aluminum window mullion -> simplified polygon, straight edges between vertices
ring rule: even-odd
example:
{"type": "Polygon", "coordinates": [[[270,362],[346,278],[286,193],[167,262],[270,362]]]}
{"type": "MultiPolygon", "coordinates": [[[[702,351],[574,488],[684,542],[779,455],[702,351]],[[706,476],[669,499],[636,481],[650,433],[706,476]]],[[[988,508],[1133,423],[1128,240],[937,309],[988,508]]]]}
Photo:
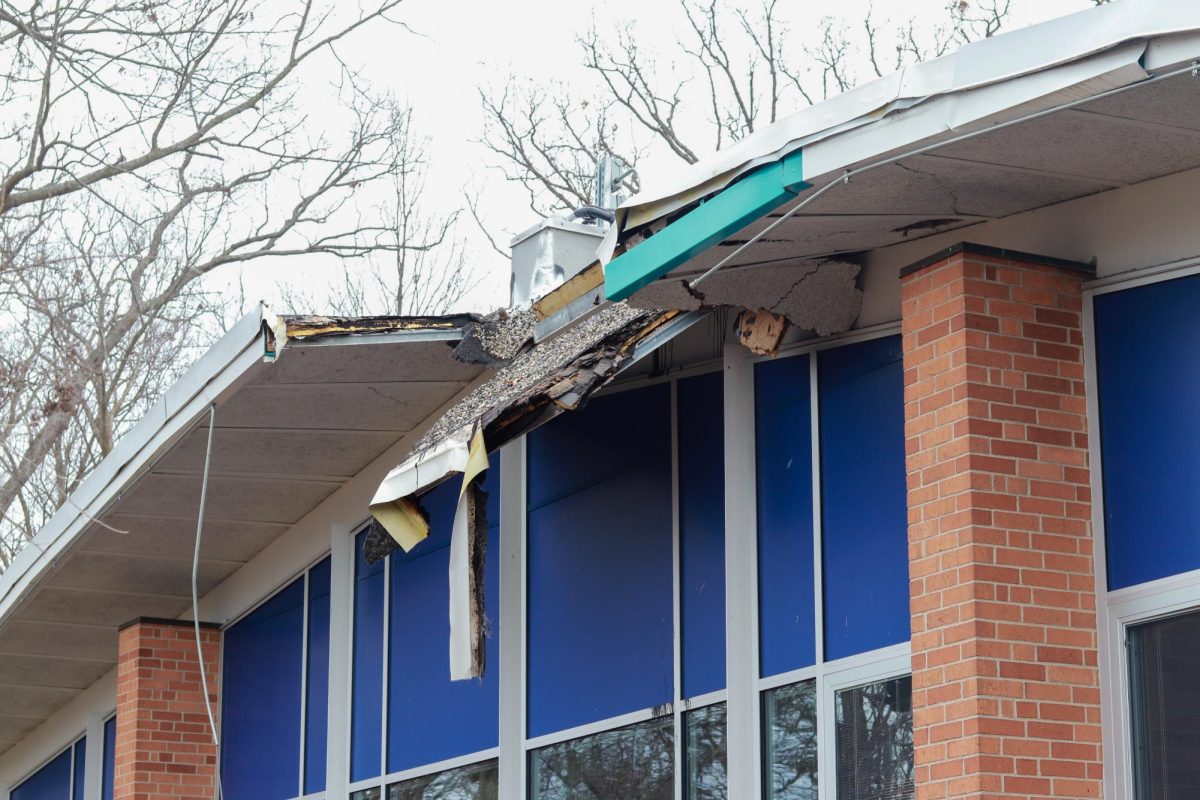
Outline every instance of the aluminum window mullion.
{"type": "Polygon", "coordinates": [[[499,752],[499,800],[523,800],[526,790],[526,697],[527,641],[525,544],[526,538],[526,437],[521,437],[502,448],[500,492],[500,601],[499,752]]]}
{"type": "Polygon", "coordinates": [[[821,464],[821,443],[818,350],[809,353],[810,381],[810,436],[812,515],[814,634],[815,674],[813,678],[817,701],[815,705],[817,741],[817,800],[836,797],[836,781],[830,781],[836,769],[835,743],[830,738],[833,707],[831,692],[827,702],[825,684],[823,561],[823,526],[821,464]]]}
{"type": "Polygon", "coordinates": [[[757,559],[754,367],[750,352],[738,343],[729,340],[724,346],[724,405],[726,625],[727,723],[727,796],[741,800],[758,800],[762,792],[760,757],[759,693],[757,683],[759,669],[757,559]]]}
{"type": "Polygon", "coordinates": [[[387,774],[389,706],[389,672],[390,650],[390,603],[392,568],[392,560],[390,556],[384,559],[384,573],[382,643],[381,706],[380,747],[380,777],[387,774]]]}

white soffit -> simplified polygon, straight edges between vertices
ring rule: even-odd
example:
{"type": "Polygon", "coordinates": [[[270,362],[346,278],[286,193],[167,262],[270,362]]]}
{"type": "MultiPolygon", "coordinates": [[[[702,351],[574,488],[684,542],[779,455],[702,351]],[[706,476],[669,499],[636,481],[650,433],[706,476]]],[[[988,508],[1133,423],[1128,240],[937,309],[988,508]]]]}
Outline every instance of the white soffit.
{"type": "Polygon", "coordinates": [[[202,596],[223,581],[397,442],[424,426],[478,378],[485,368],[456,361],[451,346],[463,335],[457,319],[430,320],[439,327],[290,339],[274,361],[265,361],[264,325],[279,331],[286,322],[261,309],[243,318],[182,377],[101,463],[0,578],[0,753],[116,664],[117,626],[139,616],[177,618],[190,607],[191,565],[210,403],[216,403],[214,441],[198,582],[202,596]]]}

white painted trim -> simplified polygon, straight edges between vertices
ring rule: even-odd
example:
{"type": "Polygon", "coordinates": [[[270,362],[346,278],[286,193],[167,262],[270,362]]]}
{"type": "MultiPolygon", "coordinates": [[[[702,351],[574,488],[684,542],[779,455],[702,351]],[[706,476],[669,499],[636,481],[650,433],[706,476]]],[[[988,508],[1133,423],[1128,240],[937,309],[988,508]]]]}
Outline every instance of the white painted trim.
{"type": "Polygon", "coordinates": [[[349,778],[351,725],[353,628],[354,550],[354,532],[347,532],[336,524],[330,526],[328,536],[331,550],[330,633],[329,683],[327,711],[326,793],[329,797],[338,798],[347,796],[349,778]]]}
{"type": "Polygon", "coordinates": [[[379,775],[387,774],[389,712],[390,631],[390,605],[392,569],[392,558],[384,558],[384,585],[382,601],[382,621],[381,707],[380,760],[379,775]]]}
{"type": "Polygon", "coordinates": [[[1109,592],[1107,580],[1107,552],[1099,397],[1098,364],[1096,349],[1094,297],[1101,295],[1154,284],[1200,273],[1200,259],[1194,257],[1151,267],[1131,270],[1084,284],[1082,311],[1086,399],[1087,405],[1093,546],[1100,688],[1104,796],[1110,800],[1131,800],[1134,794],[1131,733],[1129,671],[1127,648],[1127,629],[1131,625],[1200,608],[1200,569],[1109,592]]]}
{"type": "Polygon", "coordinates": [[[87,741],[85,754],[83,800],[100,800],[102,791],[103,765],[103,746],[104,742],[103,731],[107,715],[91,711],[87,716],[87,722],[85,736],[87,741]]]}
{"type": "Polygon", "coordinates": [[[449,759],[439,762],[389,774],[384,779],[385,785],[455,769],[481,764],[488,761],[497,759],[499,752],[499,747],[494,747],[486,750],[449,759]]]}
{"type": "Polygon", "coordinates": [[[802,340],[783,345],[775,356],[752,356],[753,363],[775,360],[820,351],[899,334],[901,333],[901,324],[899,320],[873,325],[823,337],[802,340]]]}
{"type": "MultiPolygon", "coordinates": [[[[1085,282],[1084,287],[1085,294],[1098,295],[1187,276],[1200,272],[1200,258],[1191,257],[1184,259],[1147,267],[1131,269],[1121,273],[1085,282]]],[[[1085,302],[1085,309],[1091,305],[1085,302]]]]}
{"type": "Polygon", "coordinates": [[[526,733],[525,543],[526,537],[526,438],[522,437],[502,448],[500,463],[501,478],[500,485],[500,615],[499,734],[499,800],[524,800],[526,761],[523,743],[526,733]]]}
{"type": "Polygon", "coordinates": [[[758,632],[756,482],[755,437],[754,360],[742,345],[731,341],[724,345],[725,564],[726,576],[727,784],[729,797],[741,800],[758,800],[761,795],[759,696],[757,681],[760,667],[758,632]]]}
{"type": "Polygon", "coordinates": [[[643,709],[563,730],[527,739],[524,746],[527,752],[551,745],[587,737],[596,734],[625,727],[665,716],[661,707],[643,709]]]}
{"type": "Polygon", "coordinates": [[[693,697],[681,699],[679,705],[685,714],[692,711],[700,710],[709,706],[725,702],[727,694],[726,690],[722,689],[693,697]]]}

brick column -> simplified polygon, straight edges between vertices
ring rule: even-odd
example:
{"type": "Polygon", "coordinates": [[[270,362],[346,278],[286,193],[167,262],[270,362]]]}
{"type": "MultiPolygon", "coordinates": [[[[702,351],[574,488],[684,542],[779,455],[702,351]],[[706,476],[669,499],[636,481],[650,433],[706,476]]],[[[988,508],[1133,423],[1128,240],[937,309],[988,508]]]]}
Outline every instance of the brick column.
{"type": "MultiPolygon", "coordinates": [[[[186,621],[139,619],[123,627],[119,633],[114,800],[148,800],[152,798],[191,798],[209,800],[215,796],[214,787],[217,760],[206,711],[192,623],[186,621]]],[[[213,625],[203,625],[201,634],[208,685],[215,714],[218,709],[218,679],[220,632],[213,625]]]]}
{"type": "Polygon", "coordinates": [[[1099,798],[1101,791],[1101,742],[1094,579],[1081,318],[1081,284],[1090,269],[1085,265],[961,244],[901,272],[909,520],[914,722],[917,798],[1099,798]]]}

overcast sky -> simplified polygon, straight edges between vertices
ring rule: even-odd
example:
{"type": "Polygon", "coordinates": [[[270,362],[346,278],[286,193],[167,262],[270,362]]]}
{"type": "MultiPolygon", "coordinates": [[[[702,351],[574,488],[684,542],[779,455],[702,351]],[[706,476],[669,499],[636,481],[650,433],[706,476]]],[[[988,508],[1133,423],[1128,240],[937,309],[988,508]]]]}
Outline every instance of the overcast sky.
{"type": "MultiPolygon", "coordinates": [[[[593,23],[601,32],[627,20],[634,22],[644,41],[657,41],[664,52],[683,36],[678,0],[495,0],[405,0],[398,15],[415,33],[384,25],[362,33],[343,54],[361,61],[362,76],[378,87],[388,87],[413,108],[420,133],[431,137],[431,163],[427,199],[430,205],[452,209],[461,205],[464,186],[478,187],[484,221],[502,242],[536,222],[523,191],[501,180],[477,141],[484,125],[477,89],[481,84],[502,85],[509,76],[539,80],[555,79],[584,94],[595,91],[595,79],[580,65],[581,53],[575,37],[593,23]]],[[[870,8],[877,23],[914,18],[930,26],[946,18],[945,0],[785,0],[789,24],[798,42],[817,27],[822,17],[836,15],[856,27],[870,8]]],[[[261,299],[278,308],[278,283],[288,281],[323,285],[328,278],[323,265],[273,262],[248,266],[242,275],[227,273],[216,278],[219,282],[242,280],[247,302],[261,299]]],[[[507,301],[508,265],[476,235],[469,221],[462,231],[475,237],[474,251],[485,282],[467,301],[470,310],[485,311],[507,301]]],[[[1092,7],[1091,0],[1013,0],[1008,30],[1092,7]]],[[[654,186],[655,176],[677,168],[679,163],[659,156],[639,164],[643,187],[654,186]]]]}

